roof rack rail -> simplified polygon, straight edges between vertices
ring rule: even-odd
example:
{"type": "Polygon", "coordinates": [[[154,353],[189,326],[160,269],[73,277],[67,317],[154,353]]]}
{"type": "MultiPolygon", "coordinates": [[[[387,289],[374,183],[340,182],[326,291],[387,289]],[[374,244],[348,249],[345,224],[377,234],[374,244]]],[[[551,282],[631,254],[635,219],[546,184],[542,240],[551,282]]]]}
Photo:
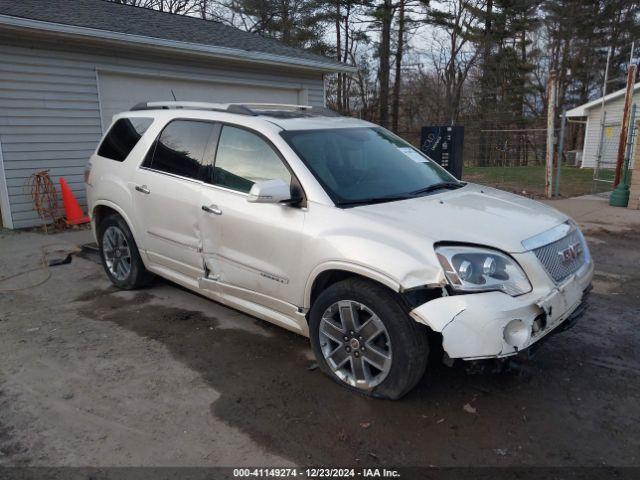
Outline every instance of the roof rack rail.
{"type": "Polygon", "coordinates": [[[288,110],[293,111],[306,110],[310,110],[314,108],[313,106],[309,105],[287,104],[269,103],[235,103],[229,105],[240,105],[253,110],[274,110],[283,111],[288,110]]]}
{"type": "Polygon", "coordinates": [[[182,109],[216,111],[252,116],[281,114],[283,116],[312,115],[335,116],[340,116],[339,114],[325,107],[319,107],[307,105],[284,104],[268,103],[229,103],[223,104],[217,103],[182,101],[159,101],[155,102],[142,102],[133,106],[130,111],[152,110],[165,109],[182,109]]]}
{"type": "Polygon", "coordinates": [[[154,102],[141,102],[133,106],[130,111],[167,109],[189,109],[204,110],[227,111],[228,104],[222,104],[203,102],[177,101],[158,101],[154,102]]]}

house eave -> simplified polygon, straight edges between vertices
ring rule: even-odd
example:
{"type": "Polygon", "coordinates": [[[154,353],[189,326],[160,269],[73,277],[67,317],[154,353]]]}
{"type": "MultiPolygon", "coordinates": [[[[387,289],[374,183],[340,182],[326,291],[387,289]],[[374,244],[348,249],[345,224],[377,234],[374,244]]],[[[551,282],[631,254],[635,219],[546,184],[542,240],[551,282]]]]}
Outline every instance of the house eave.
{"type": "Polygon", "coordinates": [[[121,46],[135,46],[186,54],[204,56],[233,61],[259,63],[265,65],[284,67],[292,67],[325,73],[354,73],[358,70],[352,66],[292,57],[261,52],[251,51],[218,46],[200,44],[124,33],[49,22],[5,15],[0,14],[0,26],[5,26],[11,28],[28,30],[102,41],[121,46]]]}
{"type": "MultiPolygon", "coordinates": [[[[566,116],[570,118],[583,117],[588,116],[588,110],[600,106],[602,103],[602,97],[598,98],[600,99],[593,100],[584,104],[567,111],[566,116]]],[[[613,101],[625,95],[626,89],[622,89],[605,95],[604,100],[605,105],[609,102],[613,101]]],[[[633,89],[634,93],[640,89],[640,83],[636,83],[633,89]]]]}

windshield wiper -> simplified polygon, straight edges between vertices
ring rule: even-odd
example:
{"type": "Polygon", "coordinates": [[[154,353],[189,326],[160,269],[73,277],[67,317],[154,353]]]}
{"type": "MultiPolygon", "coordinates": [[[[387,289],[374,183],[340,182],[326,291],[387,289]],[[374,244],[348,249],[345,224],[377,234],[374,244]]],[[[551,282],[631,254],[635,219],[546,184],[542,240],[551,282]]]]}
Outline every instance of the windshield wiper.
{"type": "Polygon", "coordinates": [[[377,197],[362,199],[351,201],[339,202],[336,206],[343,207],[349,207],[362,205],[366,205],[396,201],[405,200],[413,197],[410,195],[397,195],[395,196],[387,196],[377,197]]]}
{"type": "Polygon", "coordinates": [[[440,182],[412,192],[410,192],[410,196],[415,196],[443,189],[455,189],[463,187],[467,183],[461,182],[440,182]]]}
{"type": "Polygon", "coordinates": [[[377,197],[341,202],[336,205],[340,207],[349,207],[363,205],[368,205],[396,201],[411,199],[418,195],[441,189],[455,189],[463,187],[467,183],[461,182],[440,182],[421,189],[400,195],[393,195],[377,197]]]}

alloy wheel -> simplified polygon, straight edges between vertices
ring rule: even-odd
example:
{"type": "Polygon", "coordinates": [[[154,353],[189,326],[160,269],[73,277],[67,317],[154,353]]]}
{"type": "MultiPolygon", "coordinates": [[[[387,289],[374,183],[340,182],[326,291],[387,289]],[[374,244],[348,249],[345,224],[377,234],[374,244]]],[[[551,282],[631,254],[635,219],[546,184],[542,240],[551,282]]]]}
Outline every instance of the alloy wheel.
{"type": "Polygon", "coordinates": [[[131,252],[124,233],[121,229],[115,226],[109,226],[104,232],[102,240],[102,251],[107,268],[110,274],[118,280],[123,281],[128,277],[131,271],[131,252]]]}
{"type": "Polygon", "coordinates": [[[328,365],[336,376],[352,387],[369,390],[380,384],[388,375],[391,367],[392,357],[391,344],[389,334],[382,321],[370,308],[360,302],[349,300],[343,300],[336,302],[326,309],[320,321],[319,334],[320,344],[323,355],[328,365]]]}

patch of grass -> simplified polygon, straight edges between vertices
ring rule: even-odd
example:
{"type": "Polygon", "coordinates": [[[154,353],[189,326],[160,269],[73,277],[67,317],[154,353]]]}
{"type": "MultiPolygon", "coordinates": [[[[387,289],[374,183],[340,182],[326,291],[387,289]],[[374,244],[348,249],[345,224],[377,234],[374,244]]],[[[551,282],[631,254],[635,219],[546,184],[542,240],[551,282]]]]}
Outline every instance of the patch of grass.
{"type": "MultiPolygon", "coordinates": [[[[543,197],[545,188],[545,168],[543,164],[539,166],[505,167],[464,167],[463,172],[463,180],[481,184],[517,193],[543,197]]],[[[592,193],[593,177],[593,169],[563,166],[561,170],[560,185],[560,195],[566,197],[578,196],[592,193]]],[[[602,184],[598,191],[608,190],[610,184],[602,184]]]]}

